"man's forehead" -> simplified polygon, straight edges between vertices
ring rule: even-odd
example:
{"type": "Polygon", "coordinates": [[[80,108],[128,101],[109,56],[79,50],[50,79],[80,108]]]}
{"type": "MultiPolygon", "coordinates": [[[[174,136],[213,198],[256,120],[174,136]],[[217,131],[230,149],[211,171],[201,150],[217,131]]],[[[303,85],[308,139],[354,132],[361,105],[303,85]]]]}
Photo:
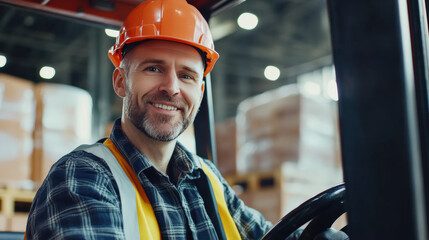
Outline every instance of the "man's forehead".
{"type": "Polygon", "coordinates": [[[168,49],[177,50],[185,52],[190,52],[190,54],[196,53],[200,54],[198,50],[194,47],[184,43],[177,42],[165,40],[155,39],[148,39],[150,40],[145,40],[128,44],[127,44],[122,48],[123,50],[123,57],[124,57],[133,50],[137,48],[145,48],[154,49],[158,48],[163,49],[168,49]]]}
{"type": "Polygon", "coordinates": [[[203,72],[206,67],[206,57],[202,51],[198,51],[198,49],[192,46],[188,45],[184,43],[174,42],[173,41],[152,39],[134,43],[131,45],[127,55],[135,55],[129,53],[134,52],[138,52],[143,53],[138,55],[138,58],[154,58],[146,55],[145,52],[152,51],[156,52],[158,50],[170,53],[174,53],[173,52],[182,54],[187,57],[192,58],[198,57],[202,64],[203,72]]]}

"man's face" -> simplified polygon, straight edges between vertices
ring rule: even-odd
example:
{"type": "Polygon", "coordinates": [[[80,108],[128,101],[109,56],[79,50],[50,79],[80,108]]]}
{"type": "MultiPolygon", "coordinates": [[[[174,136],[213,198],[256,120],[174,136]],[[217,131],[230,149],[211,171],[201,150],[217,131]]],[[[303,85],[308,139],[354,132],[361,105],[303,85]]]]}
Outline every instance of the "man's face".
{"type": "Polygon", "coordinates": [[[201,102],[204,86],[202,81],[204,69],[201,57],[197,51],[193,47],[183,44],[173,42],[157,40],[153,40],[143,43],[134,48],[126,57],[127,64],[129,68],[125,83],[124,110],[125,116],[141,131],[151,138],[160,141],[170,141],[176,139],[194,120],[201,102]]]}

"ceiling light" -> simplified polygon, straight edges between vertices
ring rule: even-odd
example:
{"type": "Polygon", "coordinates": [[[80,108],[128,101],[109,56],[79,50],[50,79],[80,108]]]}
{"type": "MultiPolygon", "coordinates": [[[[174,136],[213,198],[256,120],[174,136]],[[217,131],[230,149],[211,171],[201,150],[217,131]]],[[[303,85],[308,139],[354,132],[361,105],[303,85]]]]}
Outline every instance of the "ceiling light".
{"type": "Polygon", "coordinates": [[[264,77],[271,81],[275,81],[279,78],[280,74],[280,69],[274,66],[267,66],[264,71],[264,77]]]}
{"type": "Polygon", "coordinates": [[[6,65],[7,61],[7,60],[6,56],[2,55],[0,55],[0,68],[4,67],[6,65]]]}
{"type": "Polygon", "coordinates": [[[118,30],[110,29],[105,29],[105,34],[110,37],[115,38],[119,36],[119,32],[118,30]]]}
{"type": "Polygon", "coordinates": [[[54,68],[49,66],[45,66],[41,68],[39,73],[42,78],[47,79],[52,79],[55,75],[56,72],[54,68]]]}
{"type": "Polygon", "coordinates": [[[257,26],[258,22],[258,17],[254,14],[246,12],[247,13],[243,13],[238,17],[237,22],[240,27],[247,30],[251,30],[255,28],[257,26]]]}

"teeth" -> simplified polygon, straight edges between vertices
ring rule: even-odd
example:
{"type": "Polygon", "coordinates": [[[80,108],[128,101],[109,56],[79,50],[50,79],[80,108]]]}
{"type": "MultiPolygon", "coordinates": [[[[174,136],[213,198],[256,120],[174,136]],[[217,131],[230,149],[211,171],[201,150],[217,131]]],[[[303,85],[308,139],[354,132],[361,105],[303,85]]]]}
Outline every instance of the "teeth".
{"type": "Polygon", "coordinates": [[[167,110],[174,111],[178,109],[176,107],[160,104],[153,104],[154,106],[162,109],[167,110]]]}

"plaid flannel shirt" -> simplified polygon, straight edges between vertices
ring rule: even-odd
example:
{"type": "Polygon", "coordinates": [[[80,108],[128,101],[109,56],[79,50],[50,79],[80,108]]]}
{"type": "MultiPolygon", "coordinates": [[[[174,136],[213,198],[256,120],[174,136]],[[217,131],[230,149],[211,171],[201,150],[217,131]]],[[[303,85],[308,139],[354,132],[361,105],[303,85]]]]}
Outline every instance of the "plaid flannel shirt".
{"type": "MultiPolygon", "coordinates": [[[[27,224],[27,239],[124,239],[123,224],[119,192],[118,187],[107,165],[102,159],[83,151],[75,151],[66,155],[54,164],[35,196],[30,212],[27,224]]],[[[161,231],[162,239],[218,239],[210,219],[205,210],[203,201],[193,181],[198,181],[202,172],[201,166],[197,158],[178,143],[171,159],[174,168],[184,172],[177,183],[173,183],[169,176],[157,170],[147,157],[136,149],[121,130],[120,120],[116,120],[110,137],[137,175],[153,207],[161,231]]],[[[259,239],[271,226],[260,213],[244,205],[211,162],[206,160],[207,164],[219,178],[225,189],[224,195],[230,212],[243,239],[259,239]]]]}

